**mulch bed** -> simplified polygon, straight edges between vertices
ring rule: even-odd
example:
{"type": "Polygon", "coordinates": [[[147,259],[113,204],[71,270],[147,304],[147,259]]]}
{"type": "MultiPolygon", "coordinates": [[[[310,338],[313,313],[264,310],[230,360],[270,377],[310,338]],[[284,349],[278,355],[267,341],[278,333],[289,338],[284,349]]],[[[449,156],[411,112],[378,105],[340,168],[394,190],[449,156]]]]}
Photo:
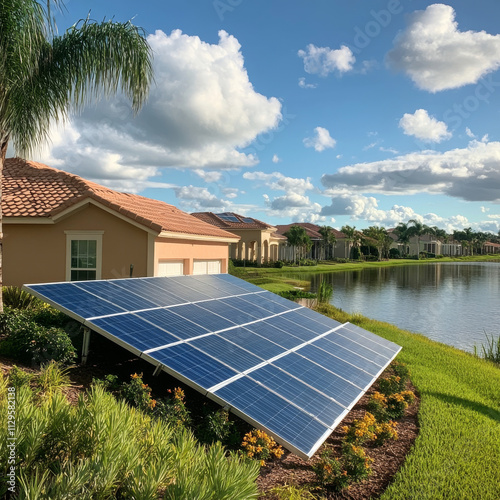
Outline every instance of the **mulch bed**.
{"type": "MultiPolygon", "coordinates": [[[[403,463],[418,434],[418,411],[420,400],[417,393],[415,401],[407,410],[405,415],[397,424],[398,440],[388,440],[384,445],[374,448],[365,448],[366,453],[374,460],[372,464],[372,473],[368,479],[352,485],[347,489],[339,493],[321,491],[321,498],[358,500],[378,498],[388,486],[403,463]]],[[[376,383],[359,401],[311,460],[305,461],[286,450],[281,459],[269,462],[261,470],[257,483],[262,494],[261,499],[273,499],[268,491],[277,486],[286,485],[304,486],[314,488],[316,477],[311,467],[324,447],[339,451],[344,434],[340,429],[344,425],[348,425],[355,419],[362,419],[370,396],[377,388],[376,383]]],[[[74,366],[69,373],[72,384],[64,393],[72,403],[76,403],[80,394],[88,388],[94,378],[102,378],[109,373],[117,374],[122,380],[127,380],[132,373],[152,374],[152,366],[146,362],[132,356],[127,351],[120,349],[101,337],[95,343],[86,366],[74,366]]],[[[163,372],[157,377],[147,377],[155,396],[164,396],[169,387],[182,387],[186,393],[186,400],[194,407],[206,404],[214,404],[189,387],[185,387],[178,381],[163,372]]],[[[14,364],[20,365],[0,356],[0,370],[6,374],[14,364]]],[[[415,391],[414,387],[409,383],[408,389],[415,391]]],[[[23,367],[34,373],[36,371],[23,367]]]]}

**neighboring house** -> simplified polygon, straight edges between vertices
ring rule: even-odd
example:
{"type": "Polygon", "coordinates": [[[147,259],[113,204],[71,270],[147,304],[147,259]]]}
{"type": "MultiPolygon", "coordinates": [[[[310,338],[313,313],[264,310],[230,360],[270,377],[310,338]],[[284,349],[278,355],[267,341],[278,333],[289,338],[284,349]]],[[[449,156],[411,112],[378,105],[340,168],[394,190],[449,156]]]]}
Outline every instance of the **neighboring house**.
{"type": "MultiPolygon", "coordinates": [[[[335,235],[336,241],[334,245],[329,245],[325,246],[323,243],[323,237],[319,231],[321,227],[315,224],[302,222],[297,222],[286,225],[277,225],[277,234],[284,235],[293,226],[299,226],[304,228],[312,243],[311,249],[307,255],[308,258],[317,259],[342,258],[348,258],[350,252],[351,244],[346,239],[344,233],[332,228],[331,232],[335,235]]],[[[285,260],[292,260],[294,256],[293,248],[288,246],[283,250],[281,258],[285,260]]]]}
{"type": "Polygon", "coordinates": [[[230,258],[235,259],[256,261],[260,263],[265,263],[278,260],[280,253],[279,247],[286,243],[286,238],[275,233],[277,228],[257,219],[229,212],[216,214],[211,212],[200,212],[190,214],[198,219],[216,227],[234,234],[240,237],[239,243],[232,243],[230,247],[230,258]]]}
{"type": "Polygon", "coordinates": [[[496,254],[500,253],[500,244],[498,243],[490,242],[488,241],[484,243],[483,248],[483,253],[486,254],[496,254]]]}
{"type": "Polygon", "coordinates": [[[3,175],[3,280],[5,285],[19,285],[31,283],[93,279],[214,273],[228,272],[228,244],[238,243],[239,237],[204,222],[166,203],[132,194],[118,192],[72,174],[38,163],[12,158],[6,160],[3,175]]]}
{"type": "Polygon", "coordinates": [[[416,255],[421,252],[425,252],[437,255],[454,256],[459,256],[463,254],[463,248],[461,243],[453,240],[448,240],[444,242],[440,240],[433,235],[429,234],[424,234],[419,237],[415,236],[411,236],[409,243],[405,245],[398,240],[398,236],[394,233],[394,229],[389,229],[388,234],[394,239],[394,243],[390,246],[399,250],[402,255],[416,255]]]}

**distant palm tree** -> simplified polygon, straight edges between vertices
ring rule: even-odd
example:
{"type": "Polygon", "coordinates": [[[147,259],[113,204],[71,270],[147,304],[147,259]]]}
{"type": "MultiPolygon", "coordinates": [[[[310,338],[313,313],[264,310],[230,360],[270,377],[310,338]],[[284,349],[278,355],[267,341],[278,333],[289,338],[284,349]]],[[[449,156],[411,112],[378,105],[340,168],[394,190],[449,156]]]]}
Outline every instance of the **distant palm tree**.
{"type": "Polygon", "coordinates": [[[332,230],[330,226],[325,225],[320,227],[318,231],[322,237],[322,248],[323,258],[327,259],[326,254],[326,249],[330,246],[334,246],[336,242],[336,237],[332,230]]]}
{"type": "Polygon", "coordinates": [[[407,223],[400,222],[396,227],[393,232],[397,235],[398,241],[403,245],[403,249],[402,256],[406,256],[406,250],[410,242],[411,236],[409,231],[409,227],[407,223]]]}
{"type": "Polygon", "coordinates": [[[357,248],[361,245],[362,239],[362,233],[356,230],[355,226],[346,225],[341,228],[341,232],[346,236],[346,248],[346,256],[350,259],[351,248],[357,248]]]}
{"type": "Polygon", "coordinates": [[[301,255],[305,254],[311,247],[312,243],[305,229],[302,226],[294,225],[289,228],[289,230],[283,234],[287,239],[289,245],[293,247],[294,251],[294,260],[296,260],[295,250],[298,249],[298,256],[300,261],[301,255]]]}
{"type": "MultiPolygon", "coordinates": [[[[65,119],[71,110],[80,110],[93,98],[110,95],[120,90],[132,100],[133,109],[137,111],[146,99],[152,76],[151,50],[140,29],[129,22],[123,24],[110,21],[99,23],[86,19],[74,25],[61,36],[57,36],[50,10],[51,0],[44,2],[33,0],[1,0],[0,5],[0,180],[2,175],[8,144],[11,139],[17,155],[25,157],[48,139],[51,123],[65,119]]],[[[0,293],[2,284],[1,239],[0,241],[0,293]]],[[[59,0],[53,0],[53,4],[61,8],[64,4],[59,0]]],[[[0,294],[0,310],[4,309],[0,294]]],[[[2,230],[0,217],[0,235],[2,230]]]]}
{"type": "Polygon", "coordinates": [[[420,259],[420,237],[425,234],[431,232],[430,228],[426,225],[415,219],[408,220],[408,224],[414,224],[408,228],[408,233],[412,236],[416,236],[417,240],[417,259],[420,259]]]}

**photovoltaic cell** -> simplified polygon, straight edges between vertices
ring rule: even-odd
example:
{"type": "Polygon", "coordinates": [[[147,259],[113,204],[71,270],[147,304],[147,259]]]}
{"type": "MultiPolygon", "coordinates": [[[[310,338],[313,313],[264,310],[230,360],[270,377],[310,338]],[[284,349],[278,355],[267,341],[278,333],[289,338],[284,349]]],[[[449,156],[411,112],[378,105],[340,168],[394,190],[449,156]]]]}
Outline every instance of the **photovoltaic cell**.
{"type": "Polygon", "coordinates": [[[350,323],[342,324],[228,274],[124,279],[27,285],[26,289],[100,333],[232,410],[250,423],[263,429],[290,450],[305,458],[311,456],[355,403],[400,350],[398,346],[350,323]]]}

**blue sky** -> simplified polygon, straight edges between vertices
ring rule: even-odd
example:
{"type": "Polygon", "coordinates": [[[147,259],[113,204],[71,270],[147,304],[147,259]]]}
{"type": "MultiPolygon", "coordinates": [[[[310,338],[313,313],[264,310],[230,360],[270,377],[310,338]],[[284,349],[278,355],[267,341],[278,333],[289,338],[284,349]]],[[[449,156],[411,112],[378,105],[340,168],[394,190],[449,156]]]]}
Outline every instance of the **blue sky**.
{"type": "Polygon", "coordinates": [[[132,116],[129,105],[121,96],[89,107],[80,116],[72,116],[64,128],[54,129],[51,145],[36,159],[119,190],[125,190],[171,203],[186,211],[238,212],[274,224],[308,221],[340,228],[344,223],[361,228],[373,225],[392,227],[411,218],[450,231],[466,227],[498,233],[500,226],[500,40],[499,0],[460,0],[441,4],[417,0],[314,0],[257,0],[81,1],[72,0],[57,21],[60,31],[82,18],[130,20],[145,30],[155,55],[156,80],[148,102],[137,117],[132,116]]]}

